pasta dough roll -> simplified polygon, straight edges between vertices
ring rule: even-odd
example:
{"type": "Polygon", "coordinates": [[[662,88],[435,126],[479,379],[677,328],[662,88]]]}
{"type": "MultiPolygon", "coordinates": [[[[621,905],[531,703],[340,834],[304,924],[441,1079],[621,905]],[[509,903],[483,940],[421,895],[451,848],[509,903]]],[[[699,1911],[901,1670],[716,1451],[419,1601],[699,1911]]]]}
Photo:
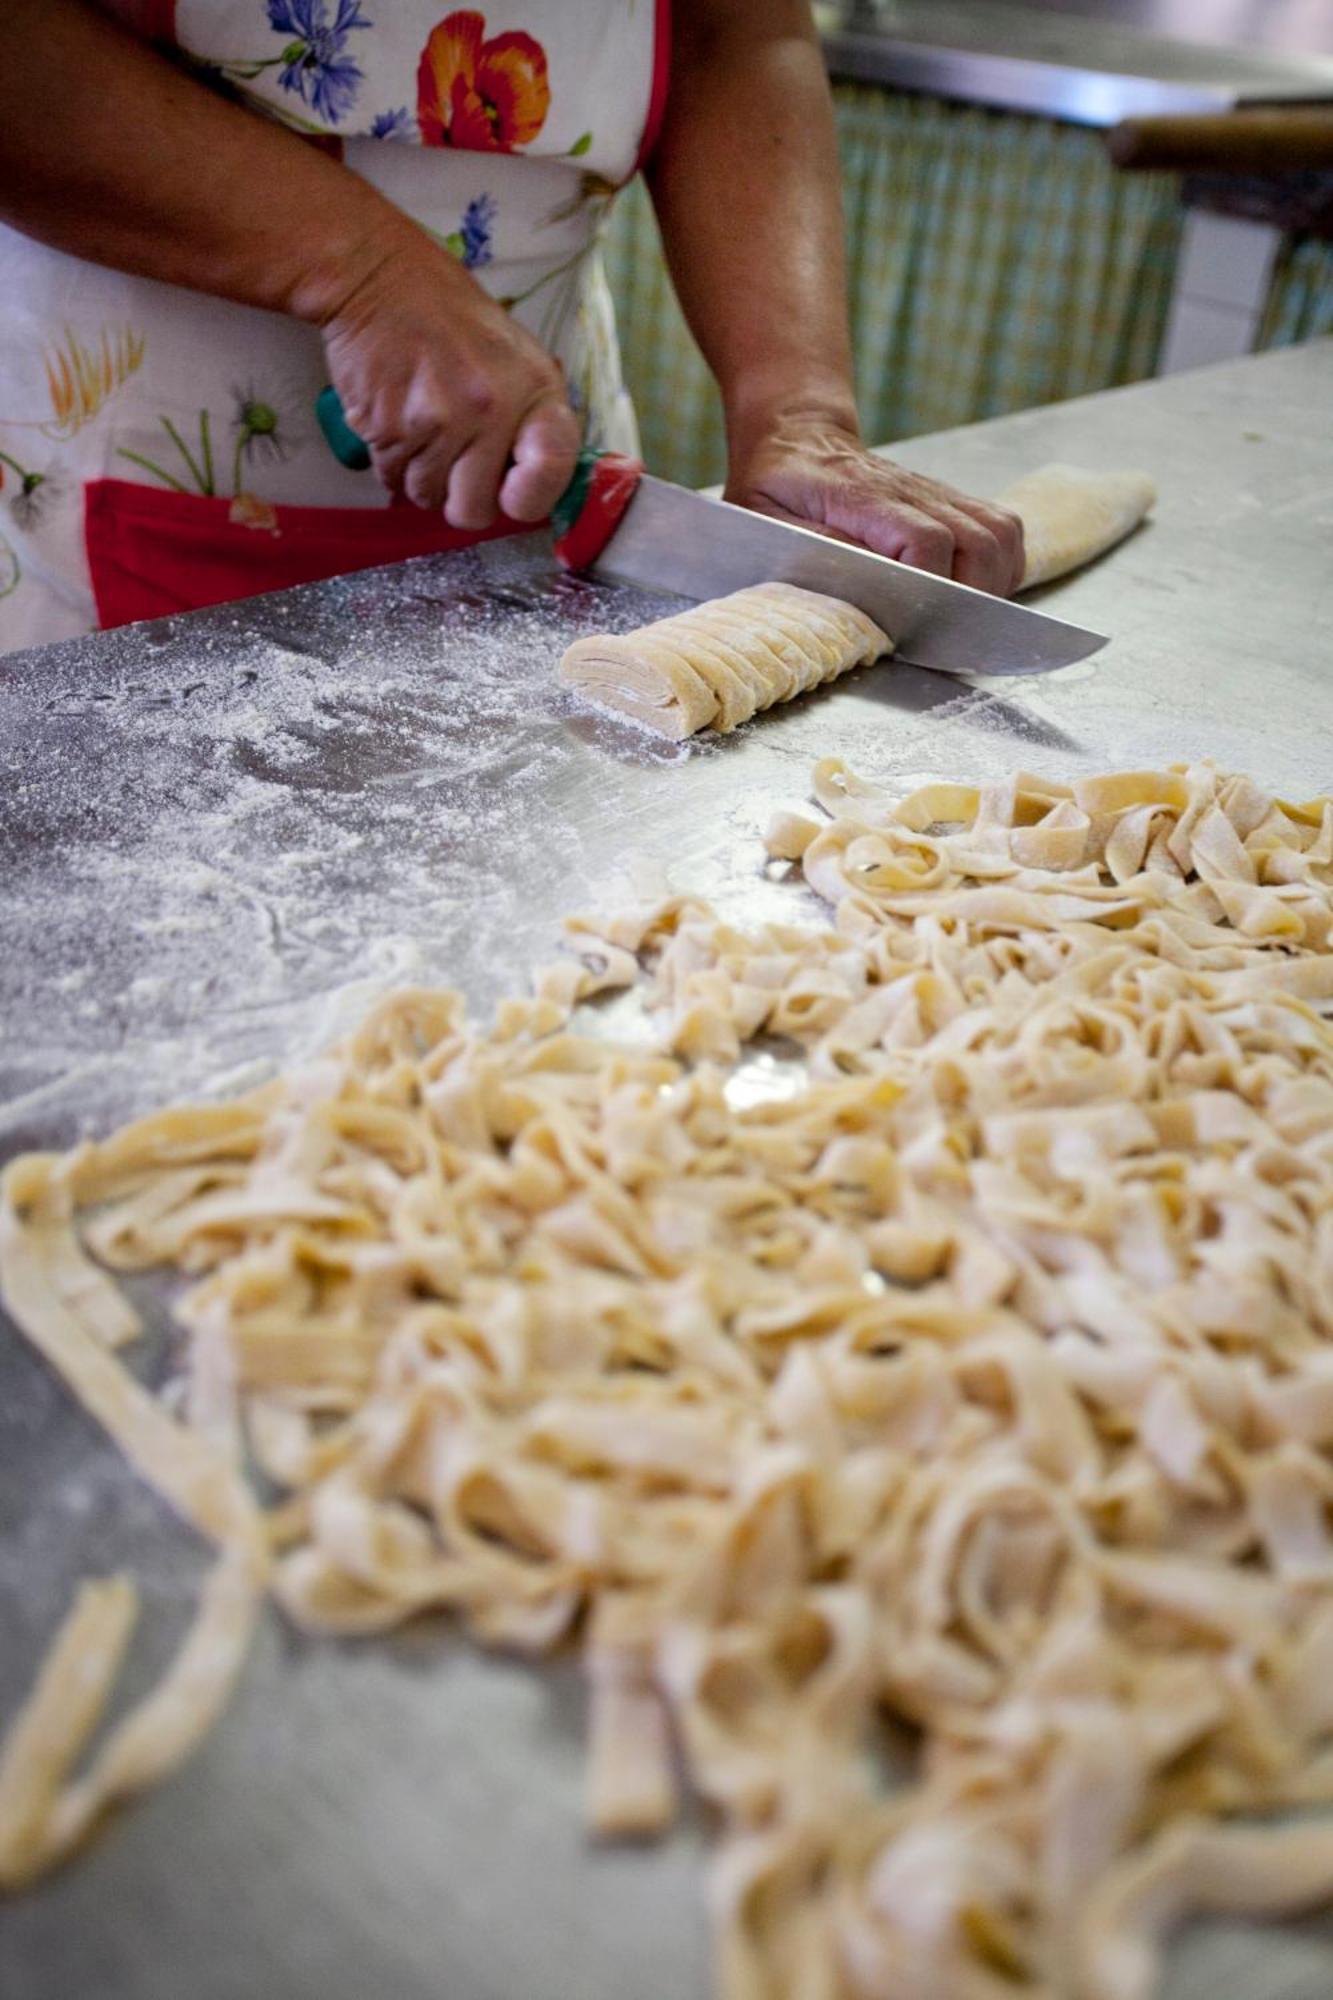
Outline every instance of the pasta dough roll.
{"type": "Polygon", "coordinates": [[[1136,471],[1090,472],[1071,465],[1051,463],[1021,477],[997,496],[997,502],[1018,515],[1024,526],[1026,558],[1021,588],[1025,589],[1057,578],[1096,558],[1125,538],[1140,524],[1156,500],[1156,486],[1149,475],[1136,471]]]}
{"type": "Polygon", "coordinates": [[[699,605],[628,634],[590,637],[574,642],[561,661],[561,677],[598,705],[625,713],[662,736],[678,741],[707,726],[729,732],[761,709],[792,697],[892,651],[892,641],[868,616],[839,600],[783,583],[765,583],[699,605]]]}

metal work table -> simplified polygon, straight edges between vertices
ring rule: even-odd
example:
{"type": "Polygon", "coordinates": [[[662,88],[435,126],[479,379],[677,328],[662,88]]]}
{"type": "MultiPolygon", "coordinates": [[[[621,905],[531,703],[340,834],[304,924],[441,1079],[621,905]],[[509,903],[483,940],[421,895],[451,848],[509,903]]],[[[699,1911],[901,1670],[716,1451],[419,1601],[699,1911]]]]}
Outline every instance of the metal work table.
{"type": "MultiPolygon", "coordinates": [[[[369,573],[243,605],[0,661],[0,1150],[61,1143],[183,1093],[234,1088],[332,1036],[393,980],[453,980],[480,1004],[519,983],[552,946],[560,913],[590,903],[635,850],[741,913],[791,905],[801,892],[762,880],[757,833],[773,806],[800,802],[812,760],[831,752],[879,778],[1089,770],[1210,754],[1294,795],[1333,785],[1333,341],[913,441],[901,459],[984,492],[1047,458],[1152,469],[1162,489],[1155,521],[1105,561],[1052,593],[1061,611],[1114,635],[1101,656],[1049,678],[972,687],[899,665],[872,669],[721,739],[668,748],[580,709],[552,678],[561,647],[580,630],[633,626],[656,607],[642,595],[557,577],[541,537],[369,573]]],[[[0,1991],[6,2000],[365,2000],[702,2000],[707,1986],[697,1827],[654,1850],[589,1850],[580,1829],[580,1700],[575,1674],[485,1657],[435,1623],[388,1641],[307,1644],[269,1617],[232,1708],[186,1772],[121,1815],[81,1861],[0,1913],[0,1991]]],[[[78,1576],[128,1565],[142,1581],[149,1616],[136,1658],[145,1677],[157,1671],[186,1616],[203,1557],[16,1338],[0,1335],[0,1718],[12,1713],[78,1576]]],[[[1333,1927],[1196,1929],[1175,1954],[1169,2000],[1316,2000],[1333,1990],[1333,1927]]]]}
{"type": "Polygon", "coordinates": [[[827,0],[818,10],[829,69],[838,76],[1094,125],[1110,125],[1125,117],[1162,113],[1224,111],[1246,104],[1333,98],[1333,6],[1321,0],[1133,0],[954,0],[827,0]]]}

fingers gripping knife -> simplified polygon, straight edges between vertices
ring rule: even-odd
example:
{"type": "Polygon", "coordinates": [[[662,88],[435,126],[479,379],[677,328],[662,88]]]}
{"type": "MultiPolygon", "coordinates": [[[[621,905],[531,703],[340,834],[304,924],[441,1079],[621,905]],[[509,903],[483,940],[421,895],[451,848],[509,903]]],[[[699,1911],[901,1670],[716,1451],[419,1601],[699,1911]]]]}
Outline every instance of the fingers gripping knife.
{"type": "MultiPolygon", "coordinates": [[[[700,600],[766,581],[788,582],[841,599],[862,610],[894,638],[897,658],[943,672],[964,675],[1023,675],[1047,672],[1084,658],[1105,644],[1105,636],[784,521],[770,518],[653,477],[635,459],[584,449],[571,480],[552,513],[557,558],[570,569],[700,600]]],[[[336,455],[346,464],[369,464],[367,448],[347,425],[334,390],[325,389],[317,404],[321,426],[336,455]]]]}

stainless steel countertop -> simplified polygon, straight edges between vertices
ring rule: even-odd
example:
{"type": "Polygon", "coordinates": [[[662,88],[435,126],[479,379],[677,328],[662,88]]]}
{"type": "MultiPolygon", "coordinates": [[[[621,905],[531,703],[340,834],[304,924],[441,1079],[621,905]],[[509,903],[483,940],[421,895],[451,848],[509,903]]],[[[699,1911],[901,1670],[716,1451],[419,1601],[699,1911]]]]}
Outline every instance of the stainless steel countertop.
{"type": "Polygon", "coordinates": [[[1230,109],[1240,104],[1333,98],[1333,5],[1327,0],[1173,0],[965,0],[824,0],[817,8],[829,70],[837,76],[1083,123],[1108,126],[1127,116],[1230,109]]]}
{"type": "MultiPolygon", "coordinates": [[[[758,833],[773,806],[800,802],[813,759],[832,752],[879,778],[1086,770],[1210,754],[1292,794],[1333,785],[1333,340],[910,442],[902,460],[985,492],[1046,458],[1150,468],[1162,487],[1156,519],[1117,552],[1049,595],[1063,613],[1114,634],[1098,658],[1044,680],[972,688],[910,668],[874,668],[721,739],[668,749],[581,710],[552,678],[560,647],[578,631],[638,623],[651,599],[557,577],[540,538],[412,564],[0,662],[0,1150],[56,1144],[187,1092],[234,1087],[329,1036],[394,979],[454,980],[479,1002],[516,985],[553,943],[560,913],[589,903],[631,850],[649,855],[740,914],[790,906],[797,891],[762,882],[758,833]]],[[[87,1856],[27,1898],[0,1908],[0,1991],[7,2000],[365,2000],[701,2000],[707,1985],[697,1829],[652,1850],[590,1850],[581,1832],[579,1695],[573,1672],[486,1658],[436,1624],[387,1643],[307,1644],[269,1617],[233,1706],[188,1771],[120,1816],[87,1856]]],[[[77,1577],[127,1564],[143,1580],[149,1612],[138,1667],[151,1674],[185,1618],[201,1555],[17,1339],[0,1334],[0,1718],[13,1712],[77,1577]]],[[[1169,2000],[1324,2000],[1333,1988],[1333,1928],[1194,1930],[1175,1957],[1169,2000]]]]}

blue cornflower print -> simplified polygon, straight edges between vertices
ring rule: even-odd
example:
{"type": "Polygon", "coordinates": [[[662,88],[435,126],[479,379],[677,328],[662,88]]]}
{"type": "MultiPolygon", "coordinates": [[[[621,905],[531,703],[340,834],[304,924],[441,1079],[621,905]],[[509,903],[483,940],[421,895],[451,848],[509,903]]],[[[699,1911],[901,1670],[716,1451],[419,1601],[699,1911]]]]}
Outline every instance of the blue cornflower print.
{"type": "Polygon", "coordinates": [[[411,140],[415,134],[415,119],[407,107],[382,112],[374,119],[370,128],[370,137],[381,140],[411,140]]]}
{"type": "Polygon", "coordinates": [[[283,52],[280,86],[295,93],[321,117],[334,124],[350,109],[364,76],[359,66],[344,53],[347,36],[354,30],[369,28],[373,23],[361,13],[361,0],[337,0],[334,18],[329,20],[329,0],[268,0],[268,15],[271,28],[294,38],[283,52]]]}
{"type": "Polygon", "coordinates": [[[475,270],[488,264],[493,260],[492,228],[497,212],[497,204],[491,194],[483,193],[468,203],[458,228],[441,239],[445,247],[469,270],[475,270]]]}
{"type": "Polygon", "coordinates": [[[484,266],[492,261],[492,226],[496,213],[496,203],[491,195],[483,193],[468,204],[463,217],[459,234],[462,246],[461,254],[464,267],[470,270],[484,266]]]}

